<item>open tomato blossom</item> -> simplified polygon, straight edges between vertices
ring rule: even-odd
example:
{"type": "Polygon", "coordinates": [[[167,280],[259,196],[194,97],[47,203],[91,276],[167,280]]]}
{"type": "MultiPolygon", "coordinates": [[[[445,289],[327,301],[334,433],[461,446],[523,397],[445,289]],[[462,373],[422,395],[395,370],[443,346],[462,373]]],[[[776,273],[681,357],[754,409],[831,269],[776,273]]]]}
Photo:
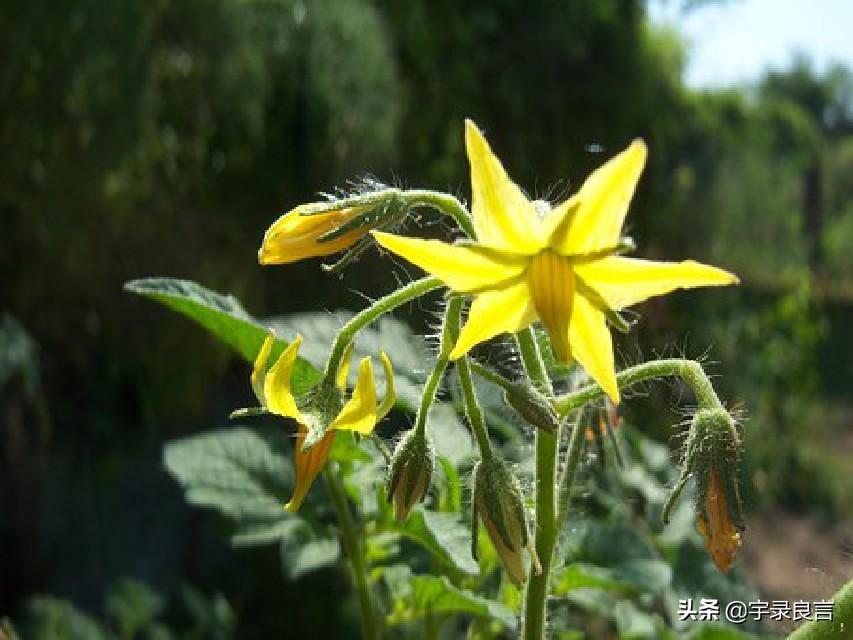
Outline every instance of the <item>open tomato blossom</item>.
{"type": "Polygon", "coordinates": [[[465,325],[450,357],[455,360],[479,343],[505,332],[517,332],[540,319],[549,334],[555,356],[562,362],[577,360],[615,403],[619,401],[612,342],[606,319],[609,313],[680,288],[737,284],[737,277],[721,269],[689,260],[677,263],[657,262],[620,256],[622,224],[647,156],[645,143],[636,139],[629,147],[591,174],[575,195],[552,209],[540,201],[530,201],[510,178],[475,124],[466,120],[466,147],[471,169],[472,215],[478,241],[450,243],[399,236],[378,231],[372,231],[379,244],[441,279],[451,290],[474,296],[465,325]]]}

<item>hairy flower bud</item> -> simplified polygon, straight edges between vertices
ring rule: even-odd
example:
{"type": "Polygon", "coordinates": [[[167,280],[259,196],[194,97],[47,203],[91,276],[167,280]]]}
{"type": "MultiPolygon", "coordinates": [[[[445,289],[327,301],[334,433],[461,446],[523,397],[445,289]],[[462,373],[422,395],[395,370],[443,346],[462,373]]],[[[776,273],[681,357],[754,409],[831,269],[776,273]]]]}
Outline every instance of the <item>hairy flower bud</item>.
{"type": "Polygon", "coordinates": [[[329,200],[299,205],[276,220],[265,233],[258,255],[259,263],[263,265],[292,263],[306,258],[330,255],[348,250],[348,262],[370,244],[370,238],[367,234],[369,230],[394,228],[407,216],[410,205],[403,197],[400,190],[371,181],[363,184],[354,193],[340,197],[329,196],[329,200]]]}
{"type": "Polygon", "coordinates": [[[668,521],[669,511],[691,476],[696,478],[697,488],[695,505],[697,526],[716,565],[721,571],[726,572],[731,568],[741,541],[741,533],[745,530],[738,481],[738,473],[741,451],[741,439],[734,420],[728,412],[721,408],[697,410],[689,431],[683,458],[681,475],[664,508],[664,521],[668,521]]]}
{"type": "Polygon", "coordinates": [[[422,431],[413,428],[403,438],[396,447],[389,466],[387,482],[387,499],[393,502],[396,519],[401,521],[407,518],[411,510],[418,502],[422,501],[430,487],[435,458],[434,448],[422,431]]]}
{"type": "Polygon", "coordinates": [[[522,493],[518,482],[506,464],[495,457],[479,461],[474,469],[473,508],[472,521],[473,527],[472,550],[476,558],[477,532],[478,517],[482,520],[491,541],[512,581],[517,585],[522,584],[528,579],[522,552],[525,547],[529,548],[534,566],[538,566],[538,562],[531,544],[522,493]]]}
{"type": "Polygon", "coordinates": [[[533,426],[549,433],[554,433],[559,425],[560,420],[549,400],[541,393],[529,386],[512,383],[504,388],[504,401],[525,421],[533,426]]]}

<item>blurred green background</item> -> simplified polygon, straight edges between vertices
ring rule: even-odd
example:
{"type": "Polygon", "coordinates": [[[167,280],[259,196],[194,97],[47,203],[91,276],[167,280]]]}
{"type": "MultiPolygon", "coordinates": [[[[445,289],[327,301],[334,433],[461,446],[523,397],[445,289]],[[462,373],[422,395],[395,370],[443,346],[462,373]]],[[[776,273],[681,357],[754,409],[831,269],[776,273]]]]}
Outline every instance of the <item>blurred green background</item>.
{"type": "MultiPolygon", "coordinates": [[[[148,2],[3,2],[0,30],[0,365],[0,613],[18,618],[51,602],[34,594],[52,594],[95,616],[116,615],[123,602],[148,596],[172,619],[196,616],[239,628],[239,637],[267,637],[284,623],[295,638],[307,624],[320,636],[335,629],[335,603],[349,597],[345,575],[317,573],[297,584],[282,580],[275,550],[232,551],[218,533],[216,517],[189,508],[159,460],[163,442],[222,423],[231,409],[251,402],[246,367],[194,325],[121,291],[125,280],[152,275],[180,276],[235,295],[260,316],[329,308],[356,308],[397,284],[388,264],[369,254],[339,278],[322,275],[317,262],[261,269],[254,256],[265,228],[283,211],[367,174],[394,185],[436,188],[469,197],[462,123],[469,116],[482,127],[514,179],[534,196],[560,200],[592,169],[639,135],[650,144],[650,160],[628,218],[641,257],[703,260],[739,273],[742,287],[674,295],[636,308],[643,318],[632,335],[619,337],[619,361],[625,365],[665,352],[708,357],[723,397],[741,403],[747,415],[744,490],[750,515],[742,562],[763,596],[788,599],[825,597],[853,571],[853,430],[853,329],[853,72],[841,66],[816,69],[805,56],[743,88],[691,89],[682,81],[688,47],[673,29],[653,25],[643,0],[494,2],[323,0],[156,0],[148,2]]],[[[672,436],[671,396],[654,394],[623,409],[635,424],[665,443],[672,436]]]]}

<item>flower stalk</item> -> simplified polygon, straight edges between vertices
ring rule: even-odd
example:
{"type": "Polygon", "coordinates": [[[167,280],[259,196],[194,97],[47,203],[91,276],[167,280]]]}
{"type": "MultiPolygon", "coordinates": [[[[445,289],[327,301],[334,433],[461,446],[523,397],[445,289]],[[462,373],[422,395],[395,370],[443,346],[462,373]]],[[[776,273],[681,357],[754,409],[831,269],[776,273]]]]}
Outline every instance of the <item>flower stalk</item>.
{"type": "Polygon", "coordinates": [[[357,592],[361,614],[362,636],[365,640],[380,640],[381,632],[376,616],[373,603],[366,560],[362,542],[363,534],[359,531],[349,506],[342,480],[336,472],[327,468],[324,475],[338,520],[340,529],[342,546],[349,561],[355,588],[357,592]]]}
{"type": "Polygon", "coordinates": [[[415,281],[379,299],[366,309],[360,312],[344,325],[336,337],[334,342],[325,369],[324,380],[326,384],[334,384],[337,373],[351,343],[359,331],[376,320],[381,316],[410,301],[442,286],[441,281],[434,277],[426,277],[415,281]]]}

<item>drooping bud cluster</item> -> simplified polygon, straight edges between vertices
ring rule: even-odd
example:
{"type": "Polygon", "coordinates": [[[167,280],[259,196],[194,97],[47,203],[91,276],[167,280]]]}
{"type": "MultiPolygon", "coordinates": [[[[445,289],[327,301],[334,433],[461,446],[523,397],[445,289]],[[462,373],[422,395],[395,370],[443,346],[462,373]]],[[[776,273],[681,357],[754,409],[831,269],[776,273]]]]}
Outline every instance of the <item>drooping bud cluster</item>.
{"type": "Polygon", "coordinates": [[[522,551],[526,546],[529,550],[534,567],[539,565],[530,539],[522,492],[517,480],[505,463],[497,458],[491,457],[482,460],[475,465],[473,478],[472,553],[476,556],[478,518],[482,520],[491,541],[512,581],[517,585],[523,584],[528,578],[522,551]]]}
{"type": "Polygon", "coordinates": [[[717,567],[726,573],[732,566],[741,543],[741,534],[745,529],[742,512],[742,506],[738,483],[738,474],[742,445],[735,421],[724,408],[699,409],[693,417],[685,448],[680,478],[664,507],[664,522],[668,521],[670,510],[690,477],[695,477],[697,485],[695,508],[698,528],[717,567]]]}
{"type": "Polygon", "coordinates": [[[401,439],[394,452],[389,466],[386,490],[387,499],[393,503],[396,520],[405,520],[414,506],[423,500],[430,487],[435,461],[434,447],[422,430],[412,429],[401,439]]]}

